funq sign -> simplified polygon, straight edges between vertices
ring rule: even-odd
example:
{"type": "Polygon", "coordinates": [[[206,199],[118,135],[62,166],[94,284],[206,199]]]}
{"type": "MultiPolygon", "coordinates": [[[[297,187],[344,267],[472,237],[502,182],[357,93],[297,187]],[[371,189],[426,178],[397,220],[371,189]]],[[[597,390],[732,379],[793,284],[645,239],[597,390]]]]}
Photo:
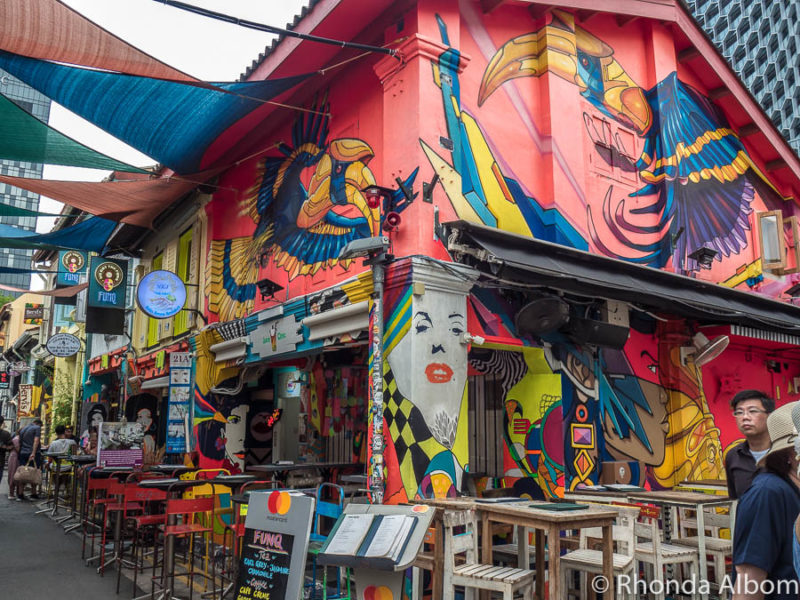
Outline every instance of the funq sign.
{"type": "Polygon", "coordinates": [[[51,354],[57,357],[67,357],[75,355],[80,349],[81,343],[79,338],[69,333],[58,333],[50,337],[47,342],[46,347],[51,354]]]}

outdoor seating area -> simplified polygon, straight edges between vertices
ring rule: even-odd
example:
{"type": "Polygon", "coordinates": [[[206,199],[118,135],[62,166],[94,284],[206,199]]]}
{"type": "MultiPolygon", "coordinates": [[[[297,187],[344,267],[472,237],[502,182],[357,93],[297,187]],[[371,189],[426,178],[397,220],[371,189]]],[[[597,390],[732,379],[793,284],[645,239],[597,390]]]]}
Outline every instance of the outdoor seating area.
{"type": "MultiPolygon", "coordinates": [[[[681,490],[654,492],[626,486],[576,490],[549,502],[487,494],[421,500],[403,506],[385,507],[369,504],[367,498],[350,492],[354,483],[363,484],[362,476],[344,472],[354,465],[327,463],[316,465],[264,465],[245,474],[229,475],[226,470],[196,469],[180,465],[156,465],[147,468],[87,466],[83,455],[57,457],[70,468],[52,472],[41,485],[48,493],[39,513],[46,513],[67,532],[82,536],[82,560],[102,577],[114,572],[118,595],[134,598],[239,598],[238,589],[253,579],[248,557],[254,525],[247,521],[248,507],[259,501],[256,514],[275,513],[295,521],[288,507],[304,496],[310,504],[306,539],[294,541],[303,548],[301,599],[344,600],[359,597],[359,568],[364,568],[364,548],[353,552],[355,562],[332,560],[327,548],[346,517],[382,509],[431,515],[424,531],[419,531],[419,548],[403,547],[401,555],[410,557],[408,564],[391,563],[401,577],[409,577],[413,599],[450,600],[457,598],[558,599],[612,598],[707,598],[693,582],[703,578],[719,584],[730,565],[733,503],[725,496],[681,490]],[[325,481],[316,486],[297,489],[284,487],[288,473],[305,471],[325,481]],[[671,582],[673,589],[655,586],[651,582],[671,582]]],[[[383,520],[364,543],[380,536],[383,520]]],[[[726,597],[712,585],[711,597],[726,597]]]]}

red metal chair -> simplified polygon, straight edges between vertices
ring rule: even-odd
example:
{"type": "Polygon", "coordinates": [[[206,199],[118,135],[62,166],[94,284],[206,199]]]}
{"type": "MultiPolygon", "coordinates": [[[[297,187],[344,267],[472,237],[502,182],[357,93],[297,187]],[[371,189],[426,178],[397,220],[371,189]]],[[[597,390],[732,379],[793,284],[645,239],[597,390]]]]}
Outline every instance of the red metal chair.
{"type": "MultiPolygon", "coordinates": [[[[167,524],[161,526],[164,557],[162,567],[161,576],[152,578],[151,598],[153,597],[156,585],[162,587],[168,597],[173,593],[175,577],[186,576],[190,594],[189,599],[193,598],[194,580],[194,540],[197,535],[202,535],[204,539],[213,534],[213,524],[215,516],[215,500],[213,496],[188,499],[167,499],[165,513],[167,524]],[[175,570],[174,543],[177,538],[188,538],[188,571],[176,574],[175,570]],[[198,516],[202,518],[207,525],[197,522],[198,516]],[[171,585],[166,586],[168,578],[171,585]]],[[[212,568],[211,577],[212,590],[216,590],[216,577],[214,561],[211,561],[212,568]]],[[[202,577],[208,578],[207,574],[203,572],[202,577]]],[[[153,556],[156,563],[159,557],[153,556]]],[[[205,543],[202,547],[208,547],[205,543]]]]}
{"type": "MultiPolygon", "coordinates": [[[[132,598],[136,595],[138,573],[140,568],[144,566],[144,531],[149,528],[153,530],[153,543],[155,548],[155,528],[166,524],[166,515],[163,511],[163,504],[167,498],[167,492],[163,490],[141,488],[136,485],[126,489],[123,504],[123,517],[125,526],[132,528],[133,532],[131,548],[131,563],[133,571],[132,598]]],[[[116,592],[119,593],[124,552],[124,546],[117,559],[117,583],[116,592]]],[[[153,560],[153,576],[155,576],[157,562],[153,560]]]]}

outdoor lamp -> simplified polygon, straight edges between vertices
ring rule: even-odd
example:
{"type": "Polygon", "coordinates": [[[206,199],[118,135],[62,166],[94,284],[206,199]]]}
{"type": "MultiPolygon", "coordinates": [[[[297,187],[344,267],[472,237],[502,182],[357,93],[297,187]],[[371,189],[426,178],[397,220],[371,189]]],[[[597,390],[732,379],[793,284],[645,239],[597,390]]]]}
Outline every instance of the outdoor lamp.
{"type": "Polygon", "coordinates": [[[261,295],[261,300],[264,301],[269,297],[274,299],[275,292],[276,293],[284,288],[280,285],[267,278],[265,278],[257,282],[256,284],[261,295]]]}
{"type": "Polygon", "coordinates": [[[363,189],[362,192],[364,195],[368,206],[372,209],[380,209],[382,205],[381,201],[385,198],[390,201],[393,193],[392,189],[376,185],[372,185],[363,189]]]}
{"type": "Polygon", "coordinates": [[[714,249],[704,246],[695,250],[687,256],[694,260],[699,264],[701,268],[710,269],[714,259],[716,258],[719,253],[714,249]]]}

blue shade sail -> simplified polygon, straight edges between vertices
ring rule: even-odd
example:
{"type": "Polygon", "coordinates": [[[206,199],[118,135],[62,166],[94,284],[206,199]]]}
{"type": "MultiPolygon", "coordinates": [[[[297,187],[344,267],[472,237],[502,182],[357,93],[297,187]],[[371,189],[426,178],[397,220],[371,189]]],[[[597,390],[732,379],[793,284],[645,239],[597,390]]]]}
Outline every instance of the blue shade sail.
{"type": "Polygon", "coordinates": [[[44,249],[73,249],[103,253],[107,241],[117,225],[114,221],[109,220],[98,217],[93,217],[79,223],[53,232],[41,234],[9,225],[0,224],[0,246],[5,247],[44,249]]]}
{"type": "Polygon", "coordinates": [[[198,171],[207,148],[228,128],[243,117],[262,106],[267,101],[307,78],[310,74],[266,81],[214,84],[220,90],[179,82],[77,68],[24,57],[0,51],[0,67],[52,99],[114,136],[178,173],[186,174],[198,171]]]}

